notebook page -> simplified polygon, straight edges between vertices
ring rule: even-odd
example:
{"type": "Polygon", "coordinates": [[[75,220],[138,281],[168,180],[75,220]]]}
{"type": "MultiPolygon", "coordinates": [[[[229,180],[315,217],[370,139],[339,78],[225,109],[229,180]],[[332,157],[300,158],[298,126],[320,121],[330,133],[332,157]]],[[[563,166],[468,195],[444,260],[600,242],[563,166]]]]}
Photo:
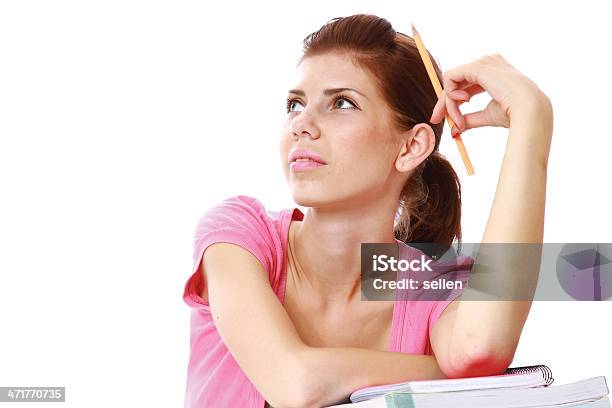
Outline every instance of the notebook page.
{"type": "Polygon", "coordinates": [[[540,371],[535,371],[522,374],[507,374],[495,376],[454,379],[431,380],[423,381],[412,381],[401,383],[370,387],[359,390],[351,394],[350,398],[352,402],[358,402],[377,397],[392,392],[418,393],[448,392],[469,390],[488,389],[511,388],[523,388],[544,386],[549,383],[544,377],[540,371]]]}

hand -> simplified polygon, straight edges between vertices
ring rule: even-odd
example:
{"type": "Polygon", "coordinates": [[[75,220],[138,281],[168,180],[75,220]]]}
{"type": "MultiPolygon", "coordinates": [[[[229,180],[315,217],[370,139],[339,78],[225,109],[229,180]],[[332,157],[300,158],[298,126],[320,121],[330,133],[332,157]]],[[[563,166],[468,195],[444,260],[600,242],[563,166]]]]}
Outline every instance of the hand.
{"type": "Polygon", "coordinates": [[[468,129],[487,126],[509,127],[513,114],[520,110],[538,111],[540,109],[550,107],[550,102],[545,94],[540,90],[536,84],[513,67],[499,54],[482,57],[477,60],[450,70],[443,74],[443,92],[435,106],[429,122],[438,123],[448,114],[458,128],[452,127],[453,136],[468,129]],[[471,96],[487,91],[493,98],[484,110],[463,115],[458,108],[463,103],[469,101],[471,96]]]}

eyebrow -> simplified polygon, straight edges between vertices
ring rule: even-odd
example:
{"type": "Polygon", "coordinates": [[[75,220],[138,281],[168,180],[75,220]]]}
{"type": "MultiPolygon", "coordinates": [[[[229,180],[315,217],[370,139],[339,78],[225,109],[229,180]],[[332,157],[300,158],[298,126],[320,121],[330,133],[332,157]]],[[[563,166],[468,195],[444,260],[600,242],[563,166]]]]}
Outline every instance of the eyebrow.
{"type": "MultiPolygon", "coordinates": [[[[352,88],[340,87],[342,88],[333,88],[324,90],[324,95],[328,96],[331,95],[346,91],[352,91],[368,99],[368,97],[364,94],[352,88]]],[[[289,92],[290,93],[296,94],[301,96],[305,96],[305,92],[301,90],[295,89],[289,90],[289,92]]]]}

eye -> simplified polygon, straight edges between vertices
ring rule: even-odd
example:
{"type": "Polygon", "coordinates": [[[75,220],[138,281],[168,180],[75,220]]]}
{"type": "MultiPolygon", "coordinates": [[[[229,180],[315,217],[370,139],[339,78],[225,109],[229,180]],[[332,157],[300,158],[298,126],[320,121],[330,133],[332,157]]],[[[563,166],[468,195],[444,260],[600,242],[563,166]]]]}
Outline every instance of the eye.
{"type": "MultiPolygon", "coordinates": [[[[357,105],[353,101],[347,97],[343,95],[339,95],[334,98],[333,103],[333,108],[338,108],[342,110],[349,109],[358,109],[357,105]],[[342,104],[338,105],[339,100],[341,102],[347,102],[351,105],[343,108],[342,104]]],[[[303,106],[303,104],[297,99],[288,98],[286,105],[286,113],[296,112],[300,112],[292,109],[295,103],[303,106]]]]}
{"type": "Polygon", "coordinates": [[[348,109],[355,109],[357,105],[345,96],[343,95],[338,95],[334,100],[334,107],[339,107],[340,109],[344,109],[337,105],[338,100],[339,101],[343,101],[347,102],[352,105],[352,107],[348,107],[348,109]]]}
{"type": "Polygon", "coordinates": [[[286,109],[287,113],[294,112],[294,110],[292,110],[292,107],[294,103],[297,103],[301,105],[301,102],[298,101],[300,100],[288,98],[287,100],[286,109]]]}

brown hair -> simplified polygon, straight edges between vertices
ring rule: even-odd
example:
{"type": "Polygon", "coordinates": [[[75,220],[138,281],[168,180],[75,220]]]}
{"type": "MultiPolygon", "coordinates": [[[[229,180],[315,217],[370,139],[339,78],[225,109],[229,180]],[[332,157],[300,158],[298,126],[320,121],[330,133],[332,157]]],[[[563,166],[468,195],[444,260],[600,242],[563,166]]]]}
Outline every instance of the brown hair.
{"type": "MultiPolygon", "coordinates": [[[[437,97],[413,38],[396,31],[386,19],[368,14],[357,14],[346,17],[338,17],[329,21],[317,31],[310,34],[303,41],[303,53],[298,63],[308,57],[330,52],[346,53],[355,64],[364,68],[373,75],[386,102],[394,114],[395,124],[399,130],[409,130],[419,123],[429,123],[435,134],[436,141],[433,153],[417,167],[402,189],[394,230],[396,238],[408,243],[437,243],[449,245],[456,239],[461,242],[461,205],[460,182],[450,163],[438,152],[444,121],[436,125],[428,122],[437,101],[437,97]]],[[[438,79],[443,78],[440,69],[432,58],[438,79]]]]}

